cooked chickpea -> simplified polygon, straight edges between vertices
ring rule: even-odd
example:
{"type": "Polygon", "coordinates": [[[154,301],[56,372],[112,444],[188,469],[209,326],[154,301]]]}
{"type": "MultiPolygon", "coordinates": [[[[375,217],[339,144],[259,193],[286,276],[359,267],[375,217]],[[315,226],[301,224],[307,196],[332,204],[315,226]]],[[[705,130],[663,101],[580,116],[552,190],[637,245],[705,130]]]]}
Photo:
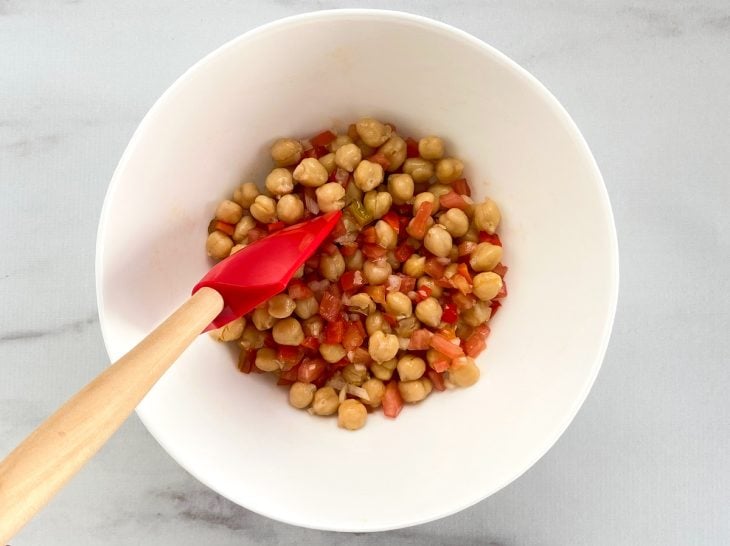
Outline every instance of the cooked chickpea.
{"type": "Polygon", "coordinates": [[[436,201],[440,203],[440,197],[452,191],[451,187],[445,184],[437,183],[438,184],[433,184],[428,188],[428,192],[432,193],[435,197],[436,201]]]}
{"type": "Polygon", "coordinates": [[[355,143],[348,143],[338,148],[335,154],[335,162],[337,166],[349,172],[352,172],[362,159],[362,154],[360,149],[355,143]]]}
{"type": "Polygon", "coordinates": [[[380,379],[372,378],[364,382],[362,386],[368,394],[369,400],[365,402],[372,407],[377,407],[381,404],[385,389],[385,385],[380,379]]]}
{"type": "Polygon", "coordinates": [[[461,237],[469,230],[469,220],[466,214],[462,210],[455,208],[450,208],[439,217],[439,223],[444,226],[452,237],[461,237]]]}
{"type": "Polygon", "coordinates": [[[302,264],[295,272],[293,276],[293,278],[299,279],[303,278],[304,274],[304,264],[302,264]]]}
{"type": "Polygon", "coordinates": [[[422,322],[428,326],[437,327],[440,323],[443,311],[437,299],[431,296],[425,299],[417,304],[415,310],[416,317],[422,322]]]}
{"type": "Polygon", "coordinates": [[[262,348],[257,351],[255,359],[255,366],[259,369],[266,372],[272,372],[280,369],[280,364],[276,357],[276,350],[269,348],[262,348]]]}
{"type": "Polygon", "coordinates": [[[462,242],[465,241],[475,242],[479,242],[479,231],[476,227],[472,221],[466,233],[460,238],[462,242]]]}
{"type": "Polygon", "coordinates": [[[367,316],[365,325],[368,335],[371,336],[376,332],[381,331],[385,333],[390,333],[391,331],[390,325],[385,321],[381,312],[376,311],[371,313],[367,316]]]}
{"type": "Polygon", "coordinates": [[[319,267],[320,273],[328,280],[335,282],[341,277],[345,270],[345,262],[343,256],[339,251],[335,251],[333,254],[323,253],[320,258],[319,267]]]}
{"type": "Polygon", "coordinates": [[[419,183],[428,182],[432,177],[434,173],[434,167],[431,162],[420,158],[407,158],[404,163],[402,168],[403,172],[412,176],[414,182],[419,183]]]}
{"type": "Polygon", "coordinates": [[[431,215],[435,214],[439,210],[440,206],[439,201],[433,193],[429,192],[421,192],[415,196],[413,204],[413,215],[415,216],[418,210],[423,202],[430,202],[432,205],[431,215]]]}
{"type": "Polygon", "coordinates": [[[361,312],[368,316],[375,311],[375,304],[372,299],[368,294],[363,292],[356,294],[350,298],[349,308],[354,311],[361,312]]]}
{"type": "Polygon", "coordinates": [[[329,176],[325,167],[315,158],[304,158],[297,166],[294,170],[293,175],[294,180],[307,187],[318,187],[324,184],[327,180],[329,176]]]}
{"type": "Polygon", "coordinates": [[[402,269],[405,274],[411,277],[418,278],[424,275],[425,271],[425,267],[426,257],[415,254],[412,254],[406,261],[403,265],[402,269]]]}
{"type": "Polygon", "coordinates": [[[356,124],[356,131],[364,143],[371,147],[375,147],[376,148],[382,145],[390,138],[392,131],[391,127],[380,122],[372,118],[361,118],[356,124]]]}
{"type": "Polygon", "coordinates": [[[441,183],[450,183],[458,179],[462,176],[464,167],[462,162],[460,160],[453,158],[445,158],[438,161],[436,165],[436,176],[441,183]]]}
{"type": "Polygon", "coordinates": [[[238,342],[240,348],[246,350],[263,348],[265,337],[266,336],[253,325],[247,323],[238,342]]]}
{"type": "Polygon", "coordinates": [[[231,200],[223,200],[218,206],[216,210],[215,217],[220,221],[231,224],[235,224],[243,217],[243,208],[237,203],[231,200]]]}
{"type": "Polygon", "coordinates": [[[400,381],[398,384],[399,391],[404,401],[410,403],[415,403],[423,400],[429,395],[433,387],[431,381],[426,378],[422,378],[412,381],[400,381]]]}
{"type": "Polygon", "coordinates": [[[361,428],[365,425],[367,418],[367,411],[364,405],[359,401],[352,399],[348,399],[338,406],[338,426],[348,430],[357,430],[361,428]]]}
{"type": "Polygon", "coordinates": [[[296,305],[293,299],[286,294],[282,293],[283,294],[278,294],[269,299],[267,306],[269,314],[275,318],[280,319],[288,317],[294,312],[296,305]]]}
{"type": "Polygon", "coordinates": [[[374,285],[382,284],[386,282],[388,278],[392,273],[392,268],[388,262],[376,262],[367,260],[363,266],[363,275],[365,279],[369,284],[374,285]]]}
{"type": "Polygon", "coordinates": [[[315,315],[303,321],[303,330],[307,337],[319,337],[323,333],[324,329],[324,323],[323,319],[319,315],[315,315]]]}
{"type": "Polygon", "coordinates": [[[449,370],[448,373],[449,380],[458,387],[468,387],[473,385],[479,380],[480,374],[479,368],[477,367],[473,358],[467,356],[456,359],[449,370]]]}
{"type": "Polygon", "coordinates": [[[282,167],[294,165],[300,161],[303,149],[302,144],[296,140],[288,138],[280,138],[273,143],[270,152],[272,158],[277,165],[282,167]]]}
{"type": "Polygon", "coordinates": [[[283,195],[293,192],[294,184],[291,172],[285,168],[275,168],[265,177],[265,187],[272,195],[283,195]]]}
{"type": "Polygon", "coordinates": [[[250,230],[256,227],[256,222],[251,216],[245,215],[239,221],[236,225],[234,232],[233,239],[238,243],[245,241],[247,237],[250,230]]]}
{"type": "Polygon", "coordinates": [[[335,159],[335,153],[331,152],[319,158],[319,162],[324,166],[327,171],[328,175],[331,175],[335,170],[337,166],[335,159]]]}
{"type": "Polygon", "coordinates": [[[440,298],[443,294],[443,288],[439,286],[435,283],[434,279],[428,276],[422,276],[417,281],[417,288],[428,287],[431,291],[431,295],[436,298],[440,298]]]}
{"type": "Polygon", "coordinates": [[[385,307],[387,312],[399,318],[410,317],[412,314],[412,303],[408,296],[400,292],[391,292],[386,297],[386,302],[385,307]]]}
{"type": "Polygon", "coordinates": [[[411,354],[407,354],[399,359],[397,365],[397,370],[401,381],[410,381],[418,379],[425,373],[426,367],[425,361],[421,358],[411,354]]]}
{"type": "Polygon", "coordinates": [[[229,254],[229,255],[233,255],[247,246],[246,244],[237,244],[233,246],[229,254]]]}
{"type": "Polygon", "coordinates": [[[392,377],[397,365],[397,360],[393,358],[389,360],[382,363],[372,363],[370,366],[370,370],[373,375],[378,379],[382,381],[389,381],[392,377]]]}
{"type": "Polygon", "coordinates": [[[224,326],[211,332],[211,334],[216,340],[224,342],[233,341],[240,338],[244,330],[246,323],[245,317],[241,317],[230,322],[224,326]]]}
{"type": "Polygon", "coordinates": [[[248,182],[240,185],[234,192],[233,198],[235,202],[245,209],[249,208],[260,193],[258,187],[253,182],[248,182]]]}
{"type": "Polygon", "coordinates": [[[391,172],[398,170],[405,161],[407,153],[407,146],[405,141],[395,133],[380,147],[379,152],[383,154],[388,160],[388,166],[387,170],[391,172]]]}
{"type": "Polygon", "coordinates": [[[251,315],[251,318],[255,327],[261,331],[267,330],[273,327],[277,320],[269,314],[268,310],[268,306],[264,307],[256,308],[251,315]]]}
{"type": "Polygon", "coordinates": [[[331,182],[332,183],[327,183],[317,188],[316,191],[317,202],[320,209],[323,213],[341,210],[345,205],[345,189],[339,183],[331,182]]]}
{"type": "Polygon", "coordinates": [[[444,145],[441,138],[434,136],[428,136],[420,139],[418,145],[419,155],[423,158],[429,160],[434,160],[441,159],[444,154],[444,145]]]}
{"type": "Polygon", "coordinates": [[[380,192],[372,190],[367,192],[364,196],[364,206],[367,212],[375,219],[380,219],[390,210],[393,200],[389,192],[380,192]]]}
{"type": "Polygon", "coordinates": [[[433,349],[428,349],[426,353],[426,360],[431,367],[438,361],[447,361],[449,360],[446,356],[439,352],[433,349]]]}
{"type": "Polygon", "coordinates": [[[477,272],[484,272],[493,270],[496,265],[502,260],[502,247],[498,245],[494,245],[489,243],[479,243],[472,253],[470,259],[470,266],[477,272]]]}
{"type": "Polygon", "coordinates": [[[289,401],[292,406],[299,409],[303,409],[307,407],[312,403],[316,389],[316,386],[310,383],[295,382],[295,383],[291,385],[289,393],[289,401]]]}
{"type": "Polygon", "coordinates": [[[342,377],[344,381],[352,385],[361,386],[367,378],[367,368],[361,364],[347,364],[342,371],[342,377]]]}
{"type": "Polygon", "coordinates": [[[349,135],[344,134],[342,135],[337,135],[328,146],[329,150],[332,152],[337,152],[341,148],[353,142],[349,135]]]}
{"type": "Polygon", "coordinates": [[[395,357],[399,349],[399,345],[398,338],[392,334],[386,334],[381,331],[377,331],[370,335],[368,349],[370,356],[377,362],[382,363],[395,357]]]}
{"type": "Polygon", "coordinates": [[[490,199],[486,199],[485,201],[474,206],[474,223],[477,228],[490,234],[494,234],[499,224],[501,217],[501,215],[498,207],[494,201],[490,199]]]}
{"type": "Polygon", "coordinates": [[[411,314],[410,316],[399,319],[395,328],[395,332],[398,337],[402,339],[410,338],[414,331],[421,327],[420,321],[415,317],[411,314]]]}
{"type": "Polygon", "coordinates": [[[206,243],[206,249],[208,256],[218,260],[221,260],[229,256],[230,252],[233,247],[233,241],[225,233],[216,230],[209,234],[206,243]]]}
{"type": "Polygon", "coordinates": [[[276,212],[276,204],[273,198],[263,195],[258,195],[250,208],[250,212],[253,217],[260,222],[265,223],[273,223],[277,221],[276,212]]]}
{"type": "Polygon", "coordinates": [[[345,357],[347,352],[341,344],[332,344],[322,343],[319,348],[319,351],[324,360],[330,363],[335,363],[339,361],[345,357]]]}
{"type": "Polygon", "coordinates": [[[311,297],[296,300],[295,307],[295,314],[303,320],[308,319],[313,316],[318,312],[319,308],[319,304],[314,296],[309,296],[311,297]]]}
{"type": "Polygon", "coordinates": [[[326,416],[334,414],[339,405],[339,398],[335,390],[328,385],[317,390],[314,395],[312,405],[313,412],[317,415],[326,416]]]}
{"type": "Polygon", "coordinates": [[[355,184],[363,191],[368,191],[372,190],[382,183],[384,178],[384,173],[383,168],[380,164],[368,161],[369,160],[362,160],[356,167],[353,175],[355,184]]]}
{"type": "Polygon", "coordinates": [[[493,299],[499,292],[503,286],[503,282],[501,277],[495,273],[491,272],[483,272],[477,274],[473,279],[473,292],[481,300],[485,301],[493,299]]]}
{"type": "Polygon", "coordinates": [[[380,219],[375,226],[377,240],[377,244],[382,247],[388,249],[394,249],[397,244],[397,240],[398,236],[395,230],[386,222],[380,219]]]}
{"type": "Polygon", "coordinates": [[[276,208],[276,213],[279,219],[287,224],[294,224],[302,220],[304,213],[304,205],[300,197],[292,194],[288,194],[282,196],[277,203],[276,208]]]}
{"type": "Polygon", "coordinates": [[[433,254],[440,257],[447,257],[453,245],[452,237],[446,229],[441,225],[435,225],[427,230],[424,240],[424,246],[433,254]]]}
{"type": "Polygon", "coordinates": [[[277,343],[281,345],[296,346],[300,345],[304,340],[304,336],[301,324],[299,322],[296,318],[288,317],[277,322],[273,327],[272,332],[274,340],[277,343]]]}
{"type": "Polygon", "coordinates": [[[347,270],[353,271],[362,270],[364,262],[364,256],[359,248],[357,249],[353,255],[345,257],[345,261],[347,270]]]}
{"type": "Polygon", "coordinates": [[[389,176],[388,181],[388,190],[392,197],[395,204],[403,204],[413,198],[414,192],[414,182],[411,176],[407,174],[394,174],[389,176]]]}
{"type": "Polygon", "coordinates": [[[478,301],[470,308],[463,311],[460,316],[462,322],[469,326],[475,327],[488,321],[491,316],[491,308],[489,303],[484,301],[478,301]]]}

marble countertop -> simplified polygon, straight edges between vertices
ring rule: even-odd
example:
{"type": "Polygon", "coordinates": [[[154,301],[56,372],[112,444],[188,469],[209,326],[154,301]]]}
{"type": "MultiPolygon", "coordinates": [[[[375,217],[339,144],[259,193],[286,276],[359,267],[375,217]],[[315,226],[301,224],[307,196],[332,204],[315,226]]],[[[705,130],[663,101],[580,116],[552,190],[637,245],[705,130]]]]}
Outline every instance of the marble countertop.
{"type": "Polygon", "coordinates": [[[93,268],[96,227],[107,183],[127,142],[144,113],[167,86],[193,62],[226,41],[255,26],[288,14],[333,7],[382,7],[416,12],[456,25],[499,48],[537,76],[566,107],[584,133],[603,172],[614,209],[621,252],[621,292],[613,336],[602,371],[581,412],[554,448],[520,479],[480,504],[441,521],[390,533],[342,535],[299,529],[261,517],[226,501],[188,476],[155,442],[134,416],[103,450],[14,541],[12,545],[243,544],[480,544],[507,545],[730,544],[730,317],[730,130],[730,4],[726,1],[564,1],[502,0],[338,2],[328,0],[255,2],[130,1],[111,2],[0,0],[0,223],[2,227],[0,281],[0,456],[4,455],[40,421],[95,374],[106,357],[96,315],[93,268]]]}

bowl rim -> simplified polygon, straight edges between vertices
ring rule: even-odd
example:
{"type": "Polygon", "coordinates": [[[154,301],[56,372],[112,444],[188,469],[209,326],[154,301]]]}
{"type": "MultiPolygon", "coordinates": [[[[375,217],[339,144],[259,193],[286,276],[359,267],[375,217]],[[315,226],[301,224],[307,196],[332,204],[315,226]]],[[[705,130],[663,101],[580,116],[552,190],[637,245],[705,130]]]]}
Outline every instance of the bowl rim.
{"type": "MultiPolygon", "coordinates": [[[[97,310],[105,349],[110,357],[108,340],[112,334],[106,325],[102,288],[104,275],[103,252],[110,208],[125,167],[137,147],[140,136],[153,120],[156,110],[181,88],[199,70],[211,60],[242,42],[281,28],[315,20],[355,17],[398,20],[417,24],[430,30],[450,35],[486,52],[497,62],[503,64],[521,78],[541,96],[561,121],[566,130],[587,159],[597,183],[601,206],[609,224],[609,247],[611,267],[608,272],[610,292],[600,345],[585,384],[557,432],[525,466],[486,492],[439,511],[435,510],[421,518],[386,524],[370,524],[358,527],[340,526],[334,523],[304,521],[285,515],[272,513],[252,504],[241,507],[276,521],[311,529],[341,532],[373,532],[393,530],[428,523],[457,513],[478,503],[499,491],[517,479],[536,464],[554,445],[574,419],[595,382],[605,357],[615,318],[619,289],[619,252],[615,221],[607,189],[597,163],[584,137],[567,111],[552,93],[532,74],[499,50],[467,32],[446,23],[427,17],[397,10],[355,8],[318,10],[276,19],[258,26],[224,43],[200,59],[182,73],[151,106],[132,135],[110,180],[101,209],[95,245],[95,282],[97,310]]],[[[155,427],[140,410],[136,409],[136,414],[153,437],[175,462],[196,479],[217,494],[226,497],[197,471],[182,463],[176,449],[162,440],[155,427]]]]}

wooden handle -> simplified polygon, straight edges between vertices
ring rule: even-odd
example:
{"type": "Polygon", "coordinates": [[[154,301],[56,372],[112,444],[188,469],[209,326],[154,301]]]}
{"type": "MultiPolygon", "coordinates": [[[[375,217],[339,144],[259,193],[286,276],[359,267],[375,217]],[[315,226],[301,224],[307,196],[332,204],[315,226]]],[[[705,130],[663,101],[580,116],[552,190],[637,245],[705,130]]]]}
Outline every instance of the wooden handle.
{"type": "Polygon", "coordinates": [[[121,425],[155,383],[189,345],[221,311],[224,301],[218,292],[209,288],[202,288],[141,342],[86,386],[43,423],[0,463],[0,544],[4,545],[98,450],[121,425]]]}

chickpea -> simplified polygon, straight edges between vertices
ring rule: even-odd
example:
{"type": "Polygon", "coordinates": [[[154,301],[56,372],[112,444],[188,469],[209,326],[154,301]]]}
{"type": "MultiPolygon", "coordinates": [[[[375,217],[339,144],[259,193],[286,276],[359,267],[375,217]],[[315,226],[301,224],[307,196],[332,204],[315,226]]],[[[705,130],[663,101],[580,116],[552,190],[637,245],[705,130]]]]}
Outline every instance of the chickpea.
{"type": "Polygon", "coordinates": [[[421,324],[416,317],[411,314],[410,316],[399,319],[395,328],[395,332],[398,337],[402,339],[410,338],[414,331],[420,328],[421,324]]]}
{"type": "Polygon", "coordinates": [[[224,326],[211,332],[211,334],[216,340],[224,342],[234,341],[240,338],[244,330],[246,323],[245,317],[241,317],[230,322],[224,326]]]}
{"type": "Polygon", "coordinates": [[[330,363],[335,363],[339,361],[345,357],[347,352],[341,344],[332,344],[322,343],[319,348],[319,351],[324,360],[330,363]]]}
{"type": "Polygon", "coordinates": [[[335,154],[335,162],[337,166],[349,172],[352,172],[362,159],[362,153],[359,147],[353,143],[348,143],[338,148],[335,154]]]}
{"type": "Polygon", "coordinates": [[[317,188],[316,191],[317,202],[319,207],[322,212],[330,212],[343,209],[345,205],[345,189],[339,183],[331,182],[332,183],[327,183],[317,188]]]}
{"type": "Polygon", "coordinates": [[[401,267],[401,261],[397,258],[396,258],[394,250],[388,250],[385,256],[386,261],[391,267],[394,271],[401,267]]]}
{"type": "Polygon", "coordinates": [[[440,298],[443,294],[443,288],[439,286],[435,283],[434,279],[428,276],[422,276],[417,281],[417,290],[425,286],[431,290],[431,295],[436,298],[440,298]]]}
{"type": "Polygon", "coordinates": [[[403,204],[413,198],[414,192],[414,182],[411,176],[407,174],[394,174],[389,176],[388,181],[388,190],[392,197],[395,204],[403,204]]]}
{"type": "Polygon", "coordinates": [[[429,160],[434,160],[441,159],[444,154],[444,145],[441,138],[434,136],[428,136],[420,139],[418,145],[419,155],[423,158],[429,160]]]}
{"type": "Polygon", "coordinates": [[[412,254],[406,261],[402,266],[403,272],[407,275],[411,277],[418,278],[424,275],[425,271],[425,267],[426,257],[415,254],[412,254]]]}
{"type": "Polygon", "coordinates": [[[432,368],[437,361],[448,361],[449,359],[443,354],[433,349],[428,349],[426,355],[426,360],[428,363],[432,368]]]}
{"type": "Polygon", "coordinates": [[[361,428],[365,425],[367,418],[367,411],[364,405],[359,401],[352,399],[348,399],[338,406],[338,426],[350,430],[357,430],[361,428]]]}
{"type": "Polygon", "coordinates": [[[401,381],[412,381],[420,378],[425,373],[426,367],[425,361],[421,358],[413,355],[407,354],[399,359],[397,365],[398,373],[401,381]]]}
{"type": "Polygon", "coordinates": [[[229,256],[230,252],[233,247],[233,241],[225,233],[216,230],[209,234],[206,243],[206,249],[208,256],[218,260],[221,260],[229,256]]]}
{"type": "Polygon", "coordinates": [[[400,318],[409,317],[412,315],[412,303],[409,297],[401,292],[391,292],[386,297],[386,302],[385,307],[387,312],[400,318]]]}
{"type": "Polygon", "coordinates": [[[263,195],[258,195],[250,208],[250,213],[254,218],[260,222],[268,224],[269,223],[273,223],[277,221],[276,212],[276,204],[273,198],[263,195]]]}
{"type": "Polygon", "coordinates": [[[415,310],[416,317],[427,326],[436,327],[440,324],[441,318],[443,311],[438,301],[435,297],[432,296],[425,299],[417,304],[415,310]]]}
{"type": "Polygon", "coordinates": [[[380,147],[379,152],[383,154],[388,160],[388,166],[387,170],[391,172],[398,170],[405,161],[407,153],[406,141],[396,134],[394,134],[380,147]]]}
{"type": "Polygon", "coordinates": [[[265,339],[265,335],[261,332],[253,325],[247,323],[238,342],[241,349],[245,350],[256,349],[263,347],[265,339]]]}
{"type": "Polygon", "coordinates": [[[315,315],[303,321],[303,330],[307,337],[319,337],[323,333],[324,329],[324,321],[319,315],[315,315]]]}
{"type": "Polygon", "coordinates": [[[441,215],[439,219],[439,223],[444,226],[452,237],[460,237],[466,234],[469,228],[469,220],[466,214],[462,210],[455,208],[451,208],[441,215]]]}
{"type": "Polygon", "coordinates": [[[381,312],[375,311],[367,316],[365,325],[368,335],[371,336],[376,332],[380,331],[386,333],[391,333],[390,325],[385,321],[381,312]]]}
{"type": "Polygon", "coordinates": [[[267,330],[273,327],[277,320],[269,314],[268,310],[268,306],[264,307],[256,308],[251,315],[252,320],[254,325],[258,330],[263,331],[267,330]]]}
{"type": "Polygon", "coordinates": [[[434,173],[434,167],[431,162],[420,158],[407,158],[403,164],[403,172],[412,176],[414,182],[419,183],[428,182],[432,177],[434,173]]]}
{"type": "Polygon", "coordinates": [[[381,331],[377,331],[370,335],[368,349],[371,358],[377,362],[382,363],[395,357],[399,349],[399,345],[398,338],[392,334],[386,334],[381,331]]]}
{"type": "Polygon", "coordinates": [[[335,170],[337,166],[335,159],[335,153],[331,152],[319,158],[319,162],[324,166],[327,171],[328,175],[331,175],[335,170]]]}
{"type": "Polygon", "coordinates": [[[312,405],[313,411],[316,415],[325,416],[334,414],[339,405],[339,399],[335,390],[329,386],[321,387],[315,392],[312,405]]]}
{"type": "Polygon", "coordinates": [[[435,197],[437,202],[440,202],[440,197],[452,191],[451,187],[447,185],[438,183],[437,184],[433,184],[428,188],[428,192],[432,193],[435,197]]]}
{"type": "Polygon", "coordinates": [[[303,149],[302,144],[296,140],[288,138],[280,138],[273,143],[270,152],[272,158],[277,165],[281,167],[289,166],[297,164],[300,161],[303,149]]]}
{"type": "Polygon", "coordinates": [[[502,260],[502,247],[498,245],[493,245],[489,243],[479,243],[472,253],[470,259],[470,264],[474,271],[479,272],[491,271],[502,260]]]}
{"type": "Polygon", "coordinates": [[[439,201],[433,193],[429,192],[422,192],[415,196],[413,204],[413,215],[415,216],[418,210],[423,202],[430,202],[432,205],[432,210],[431,215],[435,214],[439,209],[440,205],[439,201]]]}
{"type": "Polygon", "coordinates": [[[251,216],[245,215],[239,221],[236,225],[234,232],[233,239],[238,243],[245,241],[247,237],[250,230],[256,227],[256,222],[251,216]]]}
{"type": "Polygon", "coordinates": [[[364,263],[363,270],[363,275],[365,279],[369,284],[374,285],[382,284],[386,282],[388,278],[392,273],[392,267],[386,262],[376,262],[368,260],[364,263]]]}
{"type": "Polygon", "coordinates": [[[486,199],[484,202],[474,206],[474,223],[477,228],[490,234],[494,234],[499,224],[501,217],[501,215],[498,207],[494,201],[490,199],[486,199]]]}
{"type": "Polygon", "coordinates": [[[303,409],[309,406],[312,401],[316,390],[316,386],[310,383],[295,382],[290,388],[289,395],[289,401],[292,406],[299,409],[303,409]]]}
{"type": "Polygon", "coordinates": [[[296,271],[293,276],[293,278],[300,279],[302,279],[304,275],[304,269],[305,267],[303,263],[296,271]]]}
{"type": "Polygon", "coordinates": [[[461,237],[461,241],[479,242],[479,231],[476,227],[472,221],[466,233],[461,237]]]}
{"type": "Polygon", "coordinates": [[[389,192],[378,192],[373,190],[367,192],[364,196],[364,206],[367,212],[375,219],[380,219],[390,210],[393,200],[389,192]]]}
{"type": "Polygon", "coordinates": [[[444,277],[448,278],[449,279],[453,277],[457,274],[458,270],[458,264],[456,263],[451,263],[445,268],[444,273],[444,277]]]}
{"type": "Polygon", "coordinates": [[[248,182],[242,184],[234,191],[233,200],[245,209],[250,208],[255,199],[260,193],[258,188],[255,183],[248,182]]]}
{"type": "Polygon", "coordinates": [[[282,196],[277,203],[276,208],[276,213],[279,219],[287,224],[294,224],[302,220],[304,213],[304,205],[300,197],[292,194],[288,194],[282,196]]]}
{"type": "Polygon", "coordinates": [[[349,364],[342,369],[342,378],[348,383],[352,385],[359,386],[367,379],[367,368],[361,364],[349,364]]]}
{"type": "Polygon", "coordinates": [[[391,127],[380,122],[372,118],[361,118],[356,124],[356,131],[366,145],[377,148],[382,145],[390,138],[392,131],[391,127]]]}
{"type": "Polygon", "coordinates": [[[297,166],[294,170],[293,175],[294,180],[307,187],[318,187],[324,184],[327,180],[329,175],[325,167],[315,158],[304,158],[297,166]]]}
{"type": "Polygon", "coordinates": [[[382,381],[389,381],[392,377],[393,373],[396,368],[397,364],[397,360],[394,358],[382,363],[372,363],[370,366],[370,370],[373,375],[378,379],[382,381]]]}
{"type": "Polygon", "coordinates": [[[231,200],[223,200],[218,206],[216,210],[215,217],[220,221],[231,224],[235,224],[243,217],[243,208],[237,203],[231,200]]]}
{"type": "Polygon", "coordinates": [[[380,164],[368,161],[369,160],[362,160],[357,166],[354,172],[354,183],[363,191],[369,191],[374,189],[383,182],[384,176],[383,168],[380,164]]]}
{"type": "Polygon", "coordinates": [[[426,398],[433,388],[431,381],[426,378],[422,378],[412,381],[400,381],[398,384],[398,388],[402,398],[405,402],[412,403],[418,402],[426,398]]]}
{"type": "Polygon", "coordinates": [[[290,317],[281,320],[274,324],[272,331],[274,341],[280,345],[297,346],[301,344],[304,340],[304,336],[301,324],[299,322],[296,318],[290,317]]]}
{"type": "Polygon", "coordinates": [[[353,271],[362,270],[364,262],[364,256],[359,248],[352,256],[345,257],[345,261],[347,270],[353,271]]]}
{"type": "Polygon", "coordinates": [[[246,244],[237,244],[233,246],[229,254],[229,256],[233,255],[247,246],[246,244]]]}
{"type": "Polygon", "coordinates": [[[348,134],[344,134],[336,136],[334,140],[330,143],[328,147],[331,152],[336,152],[340,149],[345,146],[354,143],[348,134]]]}
{"type": "Polygon", "coordinates": [[[441,225],[435,225],[427,230],[424,240],[424,246],[435,255],[441,257],[447,257],[453,245],[452,237],[446,229],[441,225]]]}
{"type": "Polygon", "coordinates": [[[478,301],[470,308],[462,311],[460,317],[463,322],[469,326],[475,327],[488,321],[491,316],[491,308],[489,303],[484,301],[478,301]]]}
{"type": "Polygon", "coordinates": [[[294,184],[291,172],[285,168],[275,168],[265,177],[265,187],[272,195],[283,195],[293,192],[294,184]]]}
{"type": "Polygon", "coordinates": [[[366,144],[360,139],[358,138],[355,143],[360,148],[362,155],[362,157],[368,157],[374,154],[376,150],[376,149],[366,144]]]}
{"type": "Polygon", "coordinates": [[[438,161],[436,165],[436,176],[441,183],[450,183],[458,179],[462,176],[464,167],[463,164],[460,160],[453,158],[445,158],[438,161]]]}
{"type": "Polygon", "coordinates": [[[319,267],[320,273],[328,280],[332,282],[336,281],[341,277],[345,270],[345,262],[343,256],[339,251],[335,251],[333,254],[323,253],[320,258],[319,267]]]}
{"type": "Polygon", "coordinates": [[[449,370],[448,375],[450,381],[458,387],[468,387],[473,385],[479,380],[480,374],[479,368],[477,367],[473,358],[467,356],[456,359],[449,370]]]}
{"type": "Polygon", "coordinates": [[[494,272],[483,272],[477,274],[473,279],[473,293],[481,300],[485,301],[493,299],[499,292],[502,288],[503,284],[502,278],[494,272]]]}
{"type": "Polygon", "coordinates": [[[356,294],[350,298],[349,308],[358,312],[361,312],[368,316],[375,311],[375,304],[372,299],[368,294],[363,292],[356,294]]]}
{"type": "Polygon", "coordinates": [[[288,317],[292,314],[296,306],[294,300],[286,294],[282,293],[274,296],[268,300],[267,307],[269,314],[275,318],[280,319],[288,317]]]}
{"type": "Polygon", "coordinates": [[[279,361],[276,358],[276,350],[269,348],[262,348],[257,351],[255,359],[255,366],[259,369],[266,372],[272,372],[280,369],[279,361]]]}
{"type": "Polygon", "coordinates": [[[394,249],[397,244],[397,240],[398,236],[395,230],[386,222],[380,219],[375,226],[376,236],[378,245],[387,249],[394,249]]]}
{"type": "Polygon", "coordinates": [[[302,299],[296,300],[295,305],[295,314],[300,318],[304,320],[312,317],[318,312],[319,308],[319,304],[314,296],[310,296],[310,297],[302,299]]]}
{"type": "Polygon", "coordinates": [[[366,403],[373,407],[377,407],[381,404],[385,389],[385,384],[379,379],[373,378],[364,382],[362,386],[368,394],[369,399],[366,403]]]}

